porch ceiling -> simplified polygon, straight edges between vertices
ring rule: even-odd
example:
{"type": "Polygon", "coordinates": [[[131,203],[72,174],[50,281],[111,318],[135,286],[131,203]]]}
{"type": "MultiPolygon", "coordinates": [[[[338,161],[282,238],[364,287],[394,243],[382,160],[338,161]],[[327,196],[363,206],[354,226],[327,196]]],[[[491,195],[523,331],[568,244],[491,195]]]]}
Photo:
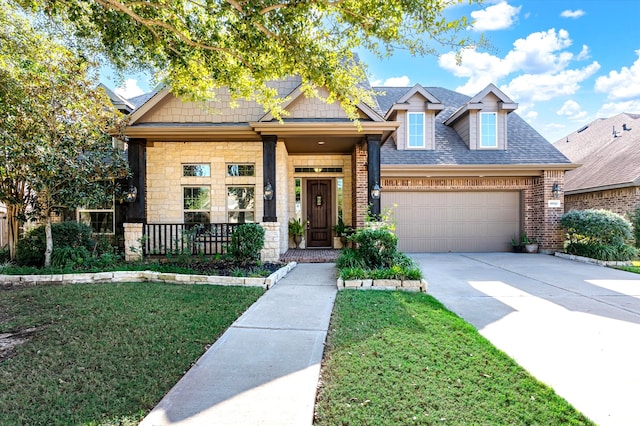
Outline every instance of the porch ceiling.
{"type": "Polygon", "coordinates": [[[351,136],[344,137],[315,135],[309,135],[305,136],[287,136],[282,138],[287,148],[288,154],[334,154],[351,153],[355,145],[359,142],[364,140],[364,136],[351,136]]]}

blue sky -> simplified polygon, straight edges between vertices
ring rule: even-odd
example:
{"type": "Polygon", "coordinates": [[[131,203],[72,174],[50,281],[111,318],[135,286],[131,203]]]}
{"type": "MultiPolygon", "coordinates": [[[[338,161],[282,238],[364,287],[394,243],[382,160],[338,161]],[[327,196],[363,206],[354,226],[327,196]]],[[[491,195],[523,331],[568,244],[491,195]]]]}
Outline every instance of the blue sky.
{"type": "MultiPolygon", "coordinates": [[[[413,57],[403,52],[398,52],[388,59],[380,61],[367,52],[359,52],[361,59],[368,64],[370,79],[374,85],[411,86],[418,83],[424,86],[441,86],[472,96],[479,92],[489,83],[493,83],[519,104],[518,113],[552,143],[599,117],[608,117],[623,112],[640,114],[640,0],[490,0],[479,6],[460,5],[448,8],[446,13],[450,18],[465,14],[476,21],[467,31],[470,35],[477,38],[483,33],[492,47],[488,50],[467,49],[463,54],[461,64],[456,63],[454,53],[443,50],[439,56],[413,57]]],[[[125,84],[116,91],[126,97],[131,97],[149,90],[148,77],[139,76],[126,76],[125,84]]],[[[115,83],[105,77],[102,81],[111,88],[115,83]]]]}

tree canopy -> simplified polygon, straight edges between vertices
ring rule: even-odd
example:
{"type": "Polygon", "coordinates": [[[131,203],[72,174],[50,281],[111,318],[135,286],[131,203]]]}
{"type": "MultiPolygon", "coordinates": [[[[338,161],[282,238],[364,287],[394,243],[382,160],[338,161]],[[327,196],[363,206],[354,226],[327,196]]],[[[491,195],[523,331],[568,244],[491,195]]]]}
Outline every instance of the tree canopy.
{"type": "Polygon", "coordinates": [[[122,116],[112,105],[104,90],[98,88],[96,76],[89,73],[90,62],[60,45],[50,38],[34,30],[20,14],[12,13],[10,8],[0,7],[0,201],[7,205],[10,221],[10,250],[14,256],[17,237],[17,220],[32,218],[49,222],[51,213],[63,207],[72,208],[82,205],[100,203],[113,196],[114,180],[127,176],[128,170],[123,152],[115,148],[107,131],[116,131],[122,124],[122,116]]]}
{"type": "MultiPolygon", "coordinates": [[[[161,78],[176,94],[192,99],[211,99],[217,88],[228,87],[235,97],[256,100],[277,117],[283,115],[282,101],[267,82],[294,75],[301,76],[304,93],[314,96],[316,87],[325,87],[329,93],[328,102],[338,100],[350,117],[356,118],[356,105],[363,100],[369,100],[369,91],[359,83],[365,80],[365,70],[362,64],[354,60],[353,52],[364,48],[382,57],[400,48],[419,55],[436,53],[439,47],[460,48],[470,44],[470,39],[460,37],[460,31],[468,26],[466,18],[448,20],[443,15],[444,9],[464,0],[225,0],[14,0],[25,8],[43,13],[60,22],[71,24],[75,42],[82,43],[84,48],[97,46],[118,69],[158,69],[161,78]]],[[[482,0],[465,0],[471,3],[482,0]]]]}

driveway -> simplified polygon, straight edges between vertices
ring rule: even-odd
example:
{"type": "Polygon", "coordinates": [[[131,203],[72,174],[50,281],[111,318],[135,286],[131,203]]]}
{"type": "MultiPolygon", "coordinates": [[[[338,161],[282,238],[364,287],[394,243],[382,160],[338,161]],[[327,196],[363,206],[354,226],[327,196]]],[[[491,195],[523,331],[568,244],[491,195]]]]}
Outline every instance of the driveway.
{"type": "Polygon", "coordinates": [[[491,342],[509,355],[541,381],[549,385],[578,409],[600,425],[640,425],[638,398],[640,394],[640,275],[539,254],[485,253],[461,254],[415,254],[411,255],[421,266],[429,285],[428,292],[457,314],[472,324],[491,342]]]}

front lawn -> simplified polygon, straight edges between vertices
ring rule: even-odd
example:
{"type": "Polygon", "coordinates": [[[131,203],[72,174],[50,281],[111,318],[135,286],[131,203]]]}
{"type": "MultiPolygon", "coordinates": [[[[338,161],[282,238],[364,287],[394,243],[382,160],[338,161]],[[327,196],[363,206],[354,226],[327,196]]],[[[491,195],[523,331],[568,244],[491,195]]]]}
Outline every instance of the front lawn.
{"type": "Polygon", "coordinates": [[[264,291],[259,288],[172,285],[156,283],[123,283],[117,284],[45,286],[7,290],[0,289],[0,335],[8,333],[27,342],[8,350],[0,350],[0,425],[42,425],[71,424],[132,425],[137,423],[164,395],[205,351],[264,291]]]}
{"type": "Polygon", "coordinates": [[[594,424],[549,388],[536,380],[504,353],[495,348],[470,325],[446,309],[430,296],[417,293],[344,290],[338,294],[332,318],[322,371],[322,386],[317,399],[315,425],[345,425],[514,424],[558,425],[563,424],[594,424]]]}

